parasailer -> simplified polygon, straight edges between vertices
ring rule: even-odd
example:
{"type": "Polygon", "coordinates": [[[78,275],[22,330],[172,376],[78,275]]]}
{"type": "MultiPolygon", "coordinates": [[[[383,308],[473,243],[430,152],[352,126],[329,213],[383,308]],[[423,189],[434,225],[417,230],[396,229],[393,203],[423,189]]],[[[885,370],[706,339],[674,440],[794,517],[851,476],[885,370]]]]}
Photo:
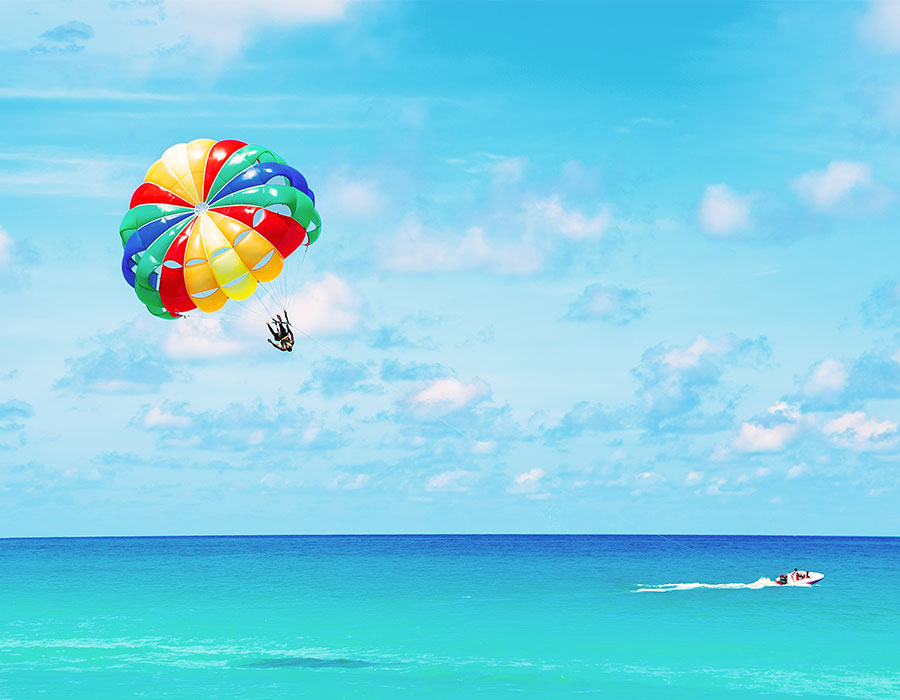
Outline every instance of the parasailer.
{"type": "MultiPolygon", "coordinates": [[[[119,228],[123,248],[122,273],[142,303],[157,317],[173,319],[195,309],[211,314],[221,309],[229,299],[239,301],[249,298],[261,283],[273,282],[283,272],[285,259],[302,246],[308,246],[319,238],[321,219],[315,207],[314,194],[303,175],[271,150],[236,140],[199,139],[171,146],[149,169],[143,182],[133,194],[129,208],[119,228]]],[[[276,339],[283,349],[289,334],[276,339]]]]}
{"type": "Polygon", "coordinates": [[[271,321],[266,324],[268,329],[273,336],[274,340],[267,338],[268,342],[279,350],[284,351],[291,352],[294,344],[294,336],[290,326],[287,311],[283,310],[285,318],[282,320],[280,315],[276,315],[271,321]]]}

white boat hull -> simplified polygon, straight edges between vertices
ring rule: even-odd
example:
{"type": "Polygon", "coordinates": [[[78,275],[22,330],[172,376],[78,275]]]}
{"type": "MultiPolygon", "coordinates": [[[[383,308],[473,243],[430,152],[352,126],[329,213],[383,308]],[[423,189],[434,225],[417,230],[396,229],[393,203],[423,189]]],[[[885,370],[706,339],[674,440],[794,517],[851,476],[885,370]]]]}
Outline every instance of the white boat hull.
{"type": "Polygon", "coordinates": [[[808,572],[799,572],[799,573],[804,575],[801,578],[796,575],[798,572],[791,572],[787,577],[786,583],[780,583],[780,579],[776,579],[776,583],[779,585],[794,586],[809,586],[819,582],[824,578],[824,574],[810,571],[808,572]]]}

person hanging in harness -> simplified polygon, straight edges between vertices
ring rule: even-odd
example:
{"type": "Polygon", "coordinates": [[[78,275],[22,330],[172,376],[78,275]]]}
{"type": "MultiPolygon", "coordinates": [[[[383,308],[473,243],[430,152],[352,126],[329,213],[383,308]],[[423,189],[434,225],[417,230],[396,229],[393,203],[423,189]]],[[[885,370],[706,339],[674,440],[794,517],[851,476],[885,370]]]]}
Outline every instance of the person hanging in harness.
{"type": "Polygon", "coordinates": [[[294,344],[294,335],[290,327],[290,324],[286,310],[284,310],[284,321],[279,314],[270,322],[266,324],[268,329],[273,336],[274,340],[267,338],[267,341],[276,348],[281,351],[291,352],[294,344]]]}

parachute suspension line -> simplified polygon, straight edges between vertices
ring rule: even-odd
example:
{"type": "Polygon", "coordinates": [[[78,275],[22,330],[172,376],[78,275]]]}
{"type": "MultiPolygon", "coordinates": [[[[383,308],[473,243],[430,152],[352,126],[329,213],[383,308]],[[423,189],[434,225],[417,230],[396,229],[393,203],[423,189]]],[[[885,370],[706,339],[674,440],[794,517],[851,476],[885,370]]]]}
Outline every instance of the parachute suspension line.
{"type": "MultiPolygon", "coordinates": [[[[260,283],[259,287],[260,286],[271,301],[275,304],[276,308],[280,307],[284,311],[284,306],[283,299],[279,300],[279,298],[273,294],[265,284],[260,283]]],[[[262,298],[259,299],[262,301],[262,298]]]]}
{"type": "Polygon", "coordinates": [[[293,256],[289,256],[283,260],[283,265],[282,274],[277,277],[276,281],[278,285],[280,295],[284,303],[283,306],[287,303],[287,282],[288,276],[291,272],[292,262],[290,258],[293,256]]]}

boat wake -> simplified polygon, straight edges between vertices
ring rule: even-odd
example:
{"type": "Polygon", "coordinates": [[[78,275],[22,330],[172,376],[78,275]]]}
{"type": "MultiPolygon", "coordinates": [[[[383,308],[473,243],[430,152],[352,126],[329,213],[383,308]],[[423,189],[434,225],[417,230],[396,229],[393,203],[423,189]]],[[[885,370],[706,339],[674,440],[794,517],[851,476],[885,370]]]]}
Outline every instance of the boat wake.
{"type": "Polygon", "coordinates": [[[761,577],[756,581],[749,583],[673,583],[653,585],[645,585],[633,592],[662,592],[699,589],[758,589],[779,586],[774,580],[766,577],[761,577]]]}

